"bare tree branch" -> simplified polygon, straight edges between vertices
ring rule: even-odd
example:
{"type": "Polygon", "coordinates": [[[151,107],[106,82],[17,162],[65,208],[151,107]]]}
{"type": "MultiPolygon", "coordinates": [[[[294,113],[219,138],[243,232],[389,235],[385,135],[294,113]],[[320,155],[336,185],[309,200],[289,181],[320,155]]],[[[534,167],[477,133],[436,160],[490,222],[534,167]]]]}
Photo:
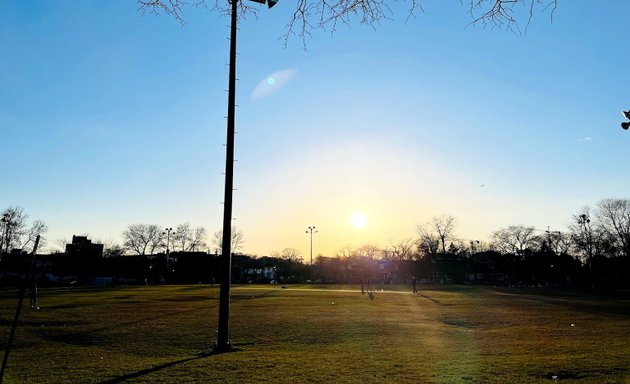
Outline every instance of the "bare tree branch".
{"type": "MultiPolygon", "coordinates": [[[[313,30],[322,29],[334,33],[339,24],[348,25],[355,21],[375,29],[382,21],[391,19],[394,13],[390,6],[394,4],[406,4],[408,11],[406,21],[423,11],[422,0],[296,0],[293,10],[286,25],[286,32],[280,37],[286,47],[290,38],[295,36],[302,40],[304,47],[313,30]]],[[[472,25],[480,24],[486,27],[505,29],[520,34],[519,20],[524,20],[525,31],[532,20],[537,9],[542,9],[542,13],[550,10],[552,20],[559,0],[459,0],[470,16],[472,25]]],[[[158,14],[163,13],[173,17],[184,25],[184,7],[205,7],[224,14],[229,14],[229,0],[196,0],[190,4],[183,0],[137,0],[140,12],[158,14]]],[[[256,8],[241,0],[239,6],[241,15],[252,14],[256,15],[256,8]]]]}

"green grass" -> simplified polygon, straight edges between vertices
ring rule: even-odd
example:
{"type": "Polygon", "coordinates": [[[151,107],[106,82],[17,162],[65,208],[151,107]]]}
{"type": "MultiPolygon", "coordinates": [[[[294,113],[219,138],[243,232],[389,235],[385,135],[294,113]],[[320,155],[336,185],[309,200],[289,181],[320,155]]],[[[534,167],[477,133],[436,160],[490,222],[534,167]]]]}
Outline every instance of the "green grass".
{"type": "MultiPolygon", "coordinates": [[[[630,383],[630,294],[592,294],[585,292],[457,287],[426,289],[415,295],[407,291],[408,287],[388,287],[392,292],[377,293],[374,302],[361,295],[357,286],[291,286],[286,289],[269,286],[234,286],[232,293],[230,338],[235,348],[234,352],[216,355],[199,354],[210,350],[216,338],[218,289],[199,285],[107,288],[53,288],[40,290],[41,311],[24,308],[5,378],[6,383],[296,383],[541,383],[557,381],[572,383],[630,383]]],[[[16,302],[16,290],[5,290],[0,293],[0,340],[7,340],[16,302]]]]}

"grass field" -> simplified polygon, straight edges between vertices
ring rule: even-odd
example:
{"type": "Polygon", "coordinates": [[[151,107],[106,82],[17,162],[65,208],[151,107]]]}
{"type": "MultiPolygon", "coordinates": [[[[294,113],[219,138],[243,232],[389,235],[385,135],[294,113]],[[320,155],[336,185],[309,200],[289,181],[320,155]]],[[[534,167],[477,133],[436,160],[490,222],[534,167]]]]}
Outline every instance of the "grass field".
{"type": "MultiPolygon", "coordinates": [[[[559,381],[570,383],[630,383],[630,294],[458,287],[424,289],[415,295],[401,288],[377,293],[373,302],[355,286],[290,286],[286,289],[269,286],[233,286],[230,337],[236,351],[217,355],[207,354],[216,338],[218,288],[199,285],[102,288],[52,288],[40,290],[40,310],[24,308],[5,378],[6,383],[296,383],[540,383],[559,381]]],[[[16,290],[0,291],[0,340],[7,340],[16,302],[16,290]]]]}

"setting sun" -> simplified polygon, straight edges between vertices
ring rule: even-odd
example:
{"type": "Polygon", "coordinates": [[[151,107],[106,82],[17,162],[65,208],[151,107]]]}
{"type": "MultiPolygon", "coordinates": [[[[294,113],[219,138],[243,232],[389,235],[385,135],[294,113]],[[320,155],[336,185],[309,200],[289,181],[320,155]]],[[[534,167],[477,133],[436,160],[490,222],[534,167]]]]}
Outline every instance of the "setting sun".
{"type": "Polygon", "coordinates": [[[357,229],[361,229],[367,225],[367,219],[366,215],[361,212],[355,212],[350,216],[349,221],[352,226],[357,229]]]}

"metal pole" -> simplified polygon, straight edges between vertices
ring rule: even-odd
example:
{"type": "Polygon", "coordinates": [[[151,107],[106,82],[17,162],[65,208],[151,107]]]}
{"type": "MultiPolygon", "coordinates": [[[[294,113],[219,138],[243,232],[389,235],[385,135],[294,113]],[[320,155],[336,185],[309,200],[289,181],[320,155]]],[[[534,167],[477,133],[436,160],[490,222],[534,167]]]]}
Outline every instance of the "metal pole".
{"type": "MultiPolygon", "coordinates": [[[[8,228],[3,228],[0,239],[0,262],[1,264],[3,253],[3,249],[5,237],[5,233],[7,229],[8,228]]],[[[0,220],[4,223],[5,227],[8,227],[8,221],[6,218],[6,213],[0,220]]]]}
{"type": "Polygon", "coordinates": [[[14,319],[7,344],[5,352],[0,370],[0,384],[3,382],[4,373],[6,369],[7,364],[9,355],[15,335],[23,302],[26,286],[26,284],[30,284],[33,277],[33,270],[35,262],[36,254],[40,239],[40,235],[37,235],[32,253],[31,264],[27,275],[25,281],[23,281],[19,294],[18,302],[14,319]]]}
{"type": "Polygon", "coordinates": [[[310,265],[312,268],[313,260],[313,234],[314,230],[316,234],[317,231],[316,230],[316,227],[312,226],[313,227],[309,226],[306,231],[307,234],[311,233],[310,234],[310,265]]]}
{"type": "Polygon", "coordinates": [[[234,155],[235,113],[236,55],[237,20],[238,0],[231,0],[230,51],[228,101],[227,128],[226,157],[224,201],[222,252],[220,272],[221,278],[219,307],[218,336],[215,352],[224,352],[230,350],[229,332],[230,281],[231,277],[231,234],[234,155]]]}

